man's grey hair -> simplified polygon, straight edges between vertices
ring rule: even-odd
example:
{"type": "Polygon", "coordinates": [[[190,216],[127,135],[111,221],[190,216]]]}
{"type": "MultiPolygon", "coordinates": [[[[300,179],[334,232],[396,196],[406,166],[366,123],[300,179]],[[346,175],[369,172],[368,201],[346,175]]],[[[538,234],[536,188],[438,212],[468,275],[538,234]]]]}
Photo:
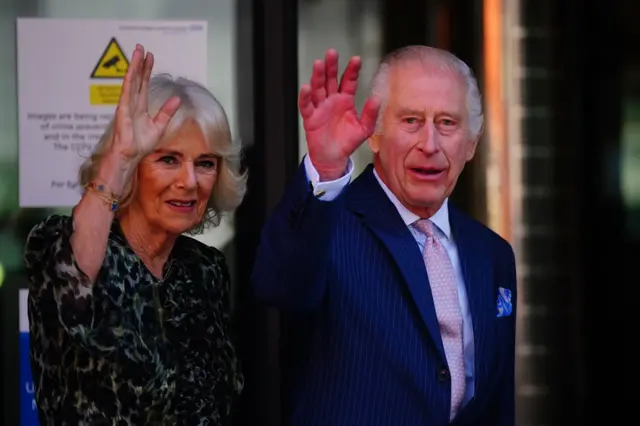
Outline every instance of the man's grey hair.
{"type": "MultiPolygon", "coordinates": [[[[158,74],[151,77],[149,82],[148,108],[149,114],[153,117],[167,100],[175,96],[180,98],[181,104],[165,130],[162,140],[172,136],[187,120],[194,120],[199,126],[211,151],[220,157],[217,178],[202,222],[189,233],[196,234],[211,226],[218,226],[222,214],[235,210],[241,202],[246,192],[247,173],[241,171],[241,143],[233,140],[228,119],[223,107],[212,93],[203,85],[185,78],[174,78],[168,74],[158,74]]],[[[81,166],[79,172],[79,182],[83,187],[96,178],[101,159],[110,152],[115,123],[112,119],[90,157],[81,166]]],[[[137,173],[133,172],[121,197],[119,209],[123,209],[130,203],[135,193],[137,173]]]]}
{"type": "Polygon", "coordinates": [[[470,133],[472,138],[478,137],[482,131],[484,122],[482,100],[476,79],[471,69],[468,65],[453,54],[444,50],[427,46],[416,45],[400,48],[388,54],[382,59],[372,80],[371,90],[372,94],[380,99],[381,105],[376,132],[380,132],[383,113],[389,93],[389,77],[393,68],[399,65],[413,62],[432,66],[437,65],[443,68],[448,68],[458,73],[465,83],[467,87],[466,99],[470,133]]]}

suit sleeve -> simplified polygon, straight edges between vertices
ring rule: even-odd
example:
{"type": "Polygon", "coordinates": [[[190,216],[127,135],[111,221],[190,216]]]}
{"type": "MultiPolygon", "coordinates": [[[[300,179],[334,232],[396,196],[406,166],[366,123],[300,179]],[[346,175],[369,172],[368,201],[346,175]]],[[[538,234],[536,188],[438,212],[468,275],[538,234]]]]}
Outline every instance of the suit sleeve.
{"type": "MultiPolygon", "coordinates": [[[[332,233],[337,217],[341,198],[338,194],[332,194],[329,201],[325,201],[326,194],[314,185],[307,173],[310,165],[302,163],[296,175],[263,228],[252,275],[254,292],[258,299],[277,308],[300,311],[313,311],[319,306],[325,294],[327,274],[327,261],[332,233]]],[[[349,184],[347,180],[338,187],[343,187],[349,184]]]]}
{"type": "Polygon", "coordinates": [[[512,312],[508,319],[509,323],[508,340],[504,346],[506,352],[504,365],[503,382],[500,387],[499,398],[497,402],[498,412],[497,414],[498,420],[497,426],[515,426],[515,356],[517,305],[517,284],[515,258],[512,248],[506,244],[506,252],[504,256],[505,261],[503,269],[505,279],[505,283],[508,283],[511,293],[512,312]]]}

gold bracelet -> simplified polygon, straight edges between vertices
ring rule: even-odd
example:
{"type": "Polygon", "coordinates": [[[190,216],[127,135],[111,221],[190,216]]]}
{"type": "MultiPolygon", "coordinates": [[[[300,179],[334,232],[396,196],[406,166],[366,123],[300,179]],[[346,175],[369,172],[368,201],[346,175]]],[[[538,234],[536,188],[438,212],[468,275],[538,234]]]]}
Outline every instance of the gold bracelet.
{"type": "Polygon", "coordinates": [[[109,206],[109,210],[113,212],[117,210],[119,204],[118,197],[114,193],[107,191],[106,187],[102,184],[98,184],[91,182],[85,185],[85,189],[96,193],[100,198],[103,202],[109,206]]]}

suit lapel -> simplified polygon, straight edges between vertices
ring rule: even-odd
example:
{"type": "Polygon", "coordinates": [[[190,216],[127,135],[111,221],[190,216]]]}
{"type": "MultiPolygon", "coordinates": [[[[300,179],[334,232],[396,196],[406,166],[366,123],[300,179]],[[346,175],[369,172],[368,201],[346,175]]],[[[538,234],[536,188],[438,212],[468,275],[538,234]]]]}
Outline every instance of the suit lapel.
{"type": "Polygon", "coordinates": [[[407,286],[419,315],[443,360],[445,360],[443,345],[427,274],[423,259],[415,240],[401,218],[395,207],[385,194],[373,174],[372,168],[370,165],[351,186],[348,193],[348,206],[355,213],[363,218],[363,222],[377,237],[387,249],[400,271],[407,286]]]}
{"type": "Polygon", "coordinates": [[[492,359],[492,352],[496,346],[496,342],[492,339],[496,313],[496,293],[492,287],[492,261],[488,250],[481,244],[487,240],[480,237],[479,230],[479,225],[471,220],[450,204],[450,219],[452,230],[452,234],[458,250],[472,320],[474,335],[475,363],[475,377],[476,395],[478,387],[491,375],[492,364],[487,360],[492,359]]]}
{"type": "MultiPolygon", "coordinates": [[[[347,207],[362,218],[363,222],[376,236],[387,249],[391,257],[401,272],[416,309],[443,361],[446,360],[443,348],[441,336],[427,274],[423,259],[413,237],[392,203],[388,198],[373,175],[373,169],[371,165],[350,186],[346,196],[347,207]]],[[[488,249],[482,245],[488,240],[482,237],[481,226],[458,210],[450,202],[449,211],[452,234],[457,247],[471,315],[474,333],[476,396],[479,388],[493,375],[492,369],[495,367],[490,361],[498,343],[493,340],[496,310],[496,291],[493,287],[492,268],[493,262],[488,249]]]]}

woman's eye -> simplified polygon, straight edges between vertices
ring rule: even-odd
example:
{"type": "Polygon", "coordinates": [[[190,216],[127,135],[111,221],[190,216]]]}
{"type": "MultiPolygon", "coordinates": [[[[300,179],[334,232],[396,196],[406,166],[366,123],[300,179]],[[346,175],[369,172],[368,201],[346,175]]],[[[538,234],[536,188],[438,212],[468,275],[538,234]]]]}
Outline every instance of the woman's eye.
{"type": "Polygon", "coordinates": [[[160,158],[159,161],[164,163],[167,164],[173,164],[177,161],[176,160],[174,157],[170,156],[164,156],[160,158]]]}
{"type": "Polygon", "coordinates": [[[208,169],[216,169],[217,167],[217,163],[218,162],[206,160],[208,161],[201,161],[196,164],[199,166],[208,169]]]}

